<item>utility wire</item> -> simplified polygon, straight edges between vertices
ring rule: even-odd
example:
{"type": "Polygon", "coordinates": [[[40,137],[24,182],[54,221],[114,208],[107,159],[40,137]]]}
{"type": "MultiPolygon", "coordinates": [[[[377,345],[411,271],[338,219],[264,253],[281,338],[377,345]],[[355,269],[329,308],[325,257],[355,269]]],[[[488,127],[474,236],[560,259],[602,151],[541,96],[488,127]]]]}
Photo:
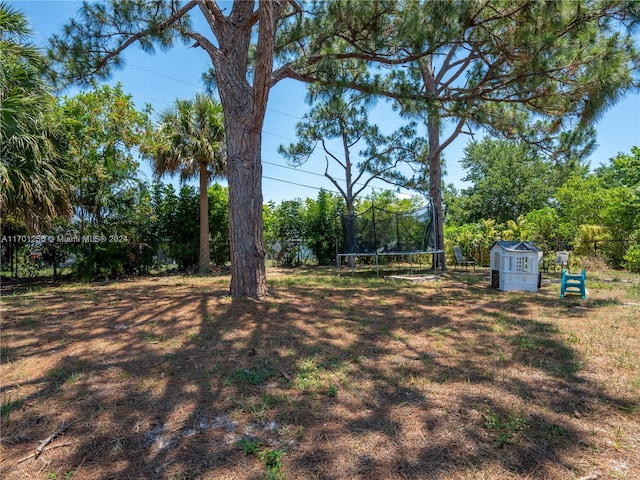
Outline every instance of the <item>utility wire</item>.
{"type": "MultiPolygon", "coordinates": [[[[204,88],[200,85],[195,84],[191,82],[187,81],[159,72],[135,65],[128,63],[127,62],[127,66],[135,68],[146,72],[178,82],[183,84],[197,88],[200,92],[204,92],[204,88]]],[[[269,107],[267,107],[267,110],[298,120],[302,120],[302,118],[298,116],[285,112],[269,107]]]]}
{"type": "MultiPolygon", "coordinates": [[[[169,75],[132,64],[128,64],[126,65],[152,74],[194,87],[201,92],[205,90],[201,86],[169,75]]],[[[285,112],[269,107],[267,107],[267,110],[298,120],[302,120],[302,118],[298,116],[285,112]]],[[[285,136],[268,131],[263,128],[262,133],[286,140],[295,143],[295,140],[285,136]]],[[[170,103],[162,100],[152,99],[148,100],[158,101],[165,104],[170,105],[170,103]]],[[[341,154],[333,151],[330,152],[337,156],[341,156],[341,154]]]]}
{"type": "MultiPolygon", "coordinates": [[[[288,166],[266,161],[263,160],[262,163],[274,166],[291,170],[321,177],[325,178],[325,175],[314,172],[308,171],[295,167],[288,166]]],[[[343,181],[347,181],[344,179],[338,179],[336,180],[343,181]]]]}
{"type": "Polygon", "coordinates": [[[332,193],[339,194],[339,192],[335,190],[333,190],[326,188],[307,185],[287,180],[272,177],[266,176],[263,175],[262,179],[266,179],[276,181],[293,185],[306,188],[317,190],[319,191],[322,190],[328,191],[332,193]]]}
{"type": "MultiPolygon", "coordinates": [[[[204,89],[202,86],[159,72],[136,65],[128,63],[127,66],[131,67],[180,83],[196,88],[203,93],[204,89]]],[[[305,188],[309,188],[315,190],[325,190],[339,195],[339,192],[335,190],[302,184],[288,180],[266,176],[262,175],[264,179],[285,183],[305,188]]],[[[299,172],[321,177],[326,175],[297,168],[266,161],[264,159],[262,163],[299,172]]],[[[268,107],[267,110],[298,120],[303,119],[292,114],[268,107]]],[[[270,132],[263,129],[262,133],[293,142],[296,141],[288,137],[270,132]]],[[[377,189],[383,191],[394,191],[393,189],[371,186],[367,187],[373,190],[377,189]]],[[[163,100],[147,98],[150,100],[170,105],[170,103],[163,100]]],[[[335,179],[338,181],[347,181],[344,179],[335,179]]]]}

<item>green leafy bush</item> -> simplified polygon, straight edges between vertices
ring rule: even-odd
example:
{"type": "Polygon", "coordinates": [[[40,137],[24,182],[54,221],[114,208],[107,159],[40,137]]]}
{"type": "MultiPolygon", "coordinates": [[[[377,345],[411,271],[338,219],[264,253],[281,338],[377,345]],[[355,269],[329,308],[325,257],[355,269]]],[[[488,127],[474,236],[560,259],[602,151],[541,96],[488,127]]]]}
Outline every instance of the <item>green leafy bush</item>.
{"type": "Polygon", "coordinates": [[[626,268],[631,272],[640,273],[640,245],[636,245],[629,248],[626,253],[624,257],[625,263],[626,268]]]}

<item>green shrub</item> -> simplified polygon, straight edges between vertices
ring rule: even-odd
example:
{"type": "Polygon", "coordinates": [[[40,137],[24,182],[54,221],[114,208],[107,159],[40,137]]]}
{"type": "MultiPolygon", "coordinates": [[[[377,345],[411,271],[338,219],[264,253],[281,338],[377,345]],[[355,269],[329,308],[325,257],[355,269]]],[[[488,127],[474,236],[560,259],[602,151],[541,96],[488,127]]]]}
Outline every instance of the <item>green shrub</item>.
{"type": "Polygon", "coordinates": [[[629,248],[626,253],[624,257],[625,262],[625,266],[630,272],[640,273],[640,245],[636,245],[629,248]]]}

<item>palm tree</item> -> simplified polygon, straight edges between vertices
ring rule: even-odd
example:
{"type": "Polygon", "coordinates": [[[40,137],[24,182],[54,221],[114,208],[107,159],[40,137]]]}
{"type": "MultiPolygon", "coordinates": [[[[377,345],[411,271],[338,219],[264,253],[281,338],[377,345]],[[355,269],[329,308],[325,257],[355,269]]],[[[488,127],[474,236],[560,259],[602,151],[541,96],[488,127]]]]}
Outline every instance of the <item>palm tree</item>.
{"type": "Polygon", "coordinates": [[[225,176],[226,158],[223,111],[221,105],[208,96],[197,94],[194,100],[176,100],[174,105],[160,112],[160,125],[157,131],[158,136],[153,147],[144,153],[151,158],[155,174],[159,177],[167,173],[173,175],[178,174],[182,183],[199,176],[200,229],[199,274],[208,274],[210,260],[209,245],[208,202],[207,188],[210,180],[217,176],[225,176]]]}
{"type": "Polygon", "coordinates": [[[0,6],[0,215],[11,213],[23,219],[30,232],[36,231],[41,224],[58,215],[71,213],[70,186],[71,177],[68,164],[63,155],[66,137],[55,126],[57,122],[53,118],[56,108],[55,100],[42,76],[46,63],[45,57],[29,41],[31,32],[26,18],[20,11],[11,8],[3,2],[0,6]]]}

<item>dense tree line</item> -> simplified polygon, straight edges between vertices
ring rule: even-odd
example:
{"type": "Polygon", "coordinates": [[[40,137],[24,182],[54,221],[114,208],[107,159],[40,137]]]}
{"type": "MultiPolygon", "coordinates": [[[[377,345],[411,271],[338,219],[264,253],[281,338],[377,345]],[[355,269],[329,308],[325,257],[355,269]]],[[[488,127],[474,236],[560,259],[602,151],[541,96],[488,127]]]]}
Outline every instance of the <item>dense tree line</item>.
{"type": "MultiPolygon", "coordinates": [[[[186,184],[177,191],[171,184],[137,182],[120,190],[117,206],[102,216],[99,228],[76,216],[67,219],[60,217],[38,235],[29,235],[24,224],[13,217],[2,220],[2,269],[16,276],[42,275],[43,267],[53,267],[54,276],[60,272],[62,266],[66,266],[65,272],[71,272],[77,277],[88,279],[147,273],[151,271],[174,270],[196,273],[199,265],[200,195],[197,189],[186,184]]],[[[210,249],[210,264],[225,265],[229,259],[228,220],[228,190],[216,183],[207,189],[208,211],[208,245],[210,249]]]]}
{"type": "Polygon", "coordinates": [[[222,264],[228,260],[228,193],[218,185],[206,188],[214,176],[223,176],[225,168],[224,133],[221,105],[209,97],[197,96],[195,100],[176,101],[176,106],[160,113],[159,126],[154,129],[151,108],[138,109],[119,84],[113,86],[92,84],[91,88],[71,97],[55,97],[46,78],[50,68],[43,53],[31,44],[27,19],[18,11],[2,3],[0,7],[0,227],[2,239],[2,268],[15,275],[35,274],[44,263],[53,266],[54,276],[62,265],[70,265],[78,276],[86,278],[148,272],[162,256],[184,270],[198,264],[198,250],[203,258],[199,269],[205,274],[211,260],[222,264]],[[183,187],[177,195],[171,186],[140,181],[139,153],[151,160],[155,175],[180,171],[182,181],[200,175],[201,193],[194,198],[192,187],[183,187]]]}
{"type": "MultiPolygon", "coordinates": [[[[552,255],[557,249],[572,249],[574,261],[583,261],[587,267],[600,260],[610,266],[640,270],[640,156],[640,148],[634,147],[630,154],[621,154],[591,172],[582,164],[556,187],[549,179],[554,177],[554,161],[548,158],[522,159],[518,167],[507,173],[515,152],[533,156],[526,145],[487,139],[469,145],[463,162],[468,172],[469,187],[460,191],[447,187],[445,241],[449,252],[455,244],[461,246],[465,254],[487,264],[489,246],[498,239],[534,241],[542,250],[552,255]],[[519,195],[524,190],[538,188],[542,171],[546,172],[545,195],[537,197],[519,195]],[[502,205],[496,204],[496,198],[511,199],[502,205]],[[493,178],[495,171],[504,173],[493,178]]],[[[50,265],[71,264],[76,273],[84,277],[144,273],[170,265],[182,271],[195,271],[199,262],[200,196],[195,187],[185,185],[176,192],[173,186],[161,183],[129,182],[135,171],[130,169],[129,174],[117,177],[117,208],[101,208],[100,224],[79,215],[70,220],[58,217],[41,237],[56,238],[53,242],[42,241],[23,246],[21,275],[35,273],[33,255],[50,265]],[[98,241],[83,241],[87,236],[98,241]]],[[[321,190],[317,197],[266,203],[263,208],[267,256],[280,266],[294,266],[304,263],[331,265],[344,247],[342,227],[339,216],[348,210],[341,195],[321,190]]],[[[214,183],[207,191],[208,202],[210,263],[224,265],[230,261],[228,230],[228,196],[226,188],[214,183]]],[[[360,198],[353,206],[357,213],[364,212],[374,202],[379,208],[406,213],[420,206],[415,200],[399,199],[390,190],[360,198]]],[[[3,222],[3,235],[27,235],[26,226],[11,217],[3,222]]],[[[3,268],[10,269],[11,255],[5,255],[3,268]]],[[[5,252],[16,244],[4,243],[5,252]]]]}
{"type": "Polygon", "coordinates": [[[282,201],[279,205],[269,201],[264,207],[265,241],[268,256],[276,261],[278,265],[291,266],[312,260],[318,264],[325,265],[332,264],[336,257],[336,249],[340,246],[342,234],[339,225],[338,215],[345,210],[346,206],[343,198],[321,189],[316,199],[282,201]]]}
{"type": "Polygon", "coordinates": [[[472,142],[465,151],[465,156],[461,163],[466,168],[469,187],[458,191],[450,185],[446,190],[447,224],[445,231],[449,248],[456,243],[480,263],[488,264],[488,248],[497,239],[529,240],[536,242],[541,249],[547,252],[570,249],[584,262],[600,260],[613,267],[625,267],[640,272],[640,174],[640,147],[633,147],[629,153],[620,153],[606,164],[592,171],[582,162],[577,162],[572,171],[561,170],[552,158],[546,157],[526,144],[486,138],[480,142],[472,142]]]}

